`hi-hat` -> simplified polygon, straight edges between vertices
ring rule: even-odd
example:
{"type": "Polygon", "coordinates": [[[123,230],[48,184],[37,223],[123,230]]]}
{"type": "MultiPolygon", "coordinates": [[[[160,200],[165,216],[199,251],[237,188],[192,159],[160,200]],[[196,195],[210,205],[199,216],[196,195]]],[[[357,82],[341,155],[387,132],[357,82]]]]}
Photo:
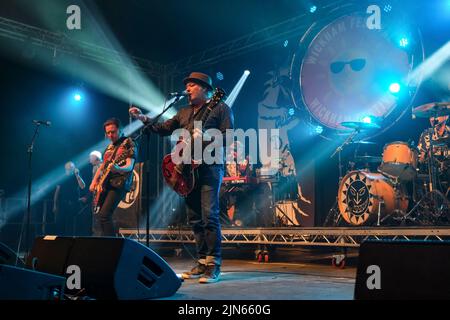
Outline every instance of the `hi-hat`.
{"type": "Polygon", "coordinates": [[[378,125],[379,124],[362,122],[353,121],[349,121],[347,122],[341,122],[340,125],[344,127],[353,129],[360,130],[377,129],[381,127],[378,125]]]}
{"type": "Polygon", "coordinates": [[[414,108],[412,112],[415,117],[424,118],[438,117],[441,116],[450,115],[450,102],[432,102],[434,103],[430,103],[419,106],[415,108],[414,108]]]}

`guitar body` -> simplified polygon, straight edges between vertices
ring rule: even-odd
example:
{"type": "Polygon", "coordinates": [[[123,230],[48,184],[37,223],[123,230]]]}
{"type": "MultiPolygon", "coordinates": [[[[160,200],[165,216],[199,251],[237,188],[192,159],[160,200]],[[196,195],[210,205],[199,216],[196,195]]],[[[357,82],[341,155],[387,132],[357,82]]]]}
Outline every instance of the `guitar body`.
{"type": "Polygon", "coordinates": [[[178,165],[173,162],[172,154],[168,154],[163,158],[162,167],[163,176],[167,184],[176,192],[181,196],[184,197],[191,193],[195,185],[195,168],[199,165],[178,165]]]}

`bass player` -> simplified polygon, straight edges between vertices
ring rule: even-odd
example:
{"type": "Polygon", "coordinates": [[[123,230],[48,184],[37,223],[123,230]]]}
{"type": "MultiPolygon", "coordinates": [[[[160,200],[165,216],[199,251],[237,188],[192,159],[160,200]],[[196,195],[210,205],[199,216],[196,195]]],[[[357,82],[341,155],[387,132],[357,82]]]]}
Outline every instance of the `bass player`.
{"type": "Polygon", "coordinates": [[[116,232],[113,220],[113,212],[129,190],[132,184],[132,173],[136,157],[136,146],[133,140],[122,135],[120,119],[110,118],[103,124],[105,135],[111,142],[104,151],[104,160],[97,171],[93,179],[89,189],[93,193],[94,221],[93,231],[95,236],[116,236],[116,232]]]}

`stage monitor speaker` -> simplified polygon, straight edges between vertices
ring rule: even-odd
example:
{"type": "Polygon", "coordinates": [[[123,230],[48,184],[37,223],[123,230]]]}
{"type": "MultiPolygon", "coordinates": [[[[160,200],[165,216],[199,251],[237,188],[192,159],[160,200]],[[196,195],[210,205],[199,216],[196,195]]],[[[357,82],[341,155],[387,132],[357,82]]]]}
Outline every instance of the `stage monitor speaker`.
{"type": "Polygon", "coordinates": [[[19,267],[23,267],[24,265],[23,261],[19,258],[17,256],[15,252],[10,248],[6,245],[1,242],[0,243],[0,264],[13,265],[19,267]]]}
{"type": "Polygon", "coordinates": [[[450,299],[450,242],[420,241],[365,241],[360,247],[354,297],[359,300],[386,299],[450,299]]]}
{"type": "Polygon", "coordinates": [[[138,300],[165,297],[173,295],[181,285],[181,281],[170,267],[160,256],[150,249],[135,241],[123,238],[97,237],[59,237],[48,236],[37,238],[27,261],[27,265],[41,271],[70,277],[72,273],[67,271],[69,266],[79,266],[80,273],[81,287],[76,291],[66,288],[66,292],[73,294],[84,288],[86,296],[96,299],[115,299],[138,300]]]}
{"type": "Polygon", "coordinates": [[[0,300],[61,300],[63,296],[66,280],[64,277],[49,274],[7,265],[0,265],[0,300]]]}

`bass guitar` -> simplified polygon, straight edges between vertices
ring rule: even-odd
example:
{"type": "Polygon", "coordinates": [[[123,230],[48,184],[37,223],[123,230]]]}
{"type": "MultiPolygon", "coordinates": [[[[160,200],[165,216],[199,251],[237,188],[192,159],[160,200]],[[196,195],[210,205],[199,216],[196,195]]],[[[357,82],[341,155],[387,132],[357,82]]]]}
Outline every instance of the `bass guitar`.
{"type": "MultiPolygon", "coordinates": [[[[104,199],[106,183],[111,170],[114,165],[119,165],[126,160],[129,156],[129,152],[124,152],[116,157],[106,165],[102,172],[96,187],[93,192],[93,196],[92,207],[94,213],[98,213],[103,203],[104,199]]],[[[129,144],[130,139],[126,139],[123,144],[126,150],[130,150],[131,146],[129,144]]],[[[125,175],[123,178],[124,179],[128,178],[125,175]]],[[[116,147],[119,148],[120,146],[116,147]]]]}

